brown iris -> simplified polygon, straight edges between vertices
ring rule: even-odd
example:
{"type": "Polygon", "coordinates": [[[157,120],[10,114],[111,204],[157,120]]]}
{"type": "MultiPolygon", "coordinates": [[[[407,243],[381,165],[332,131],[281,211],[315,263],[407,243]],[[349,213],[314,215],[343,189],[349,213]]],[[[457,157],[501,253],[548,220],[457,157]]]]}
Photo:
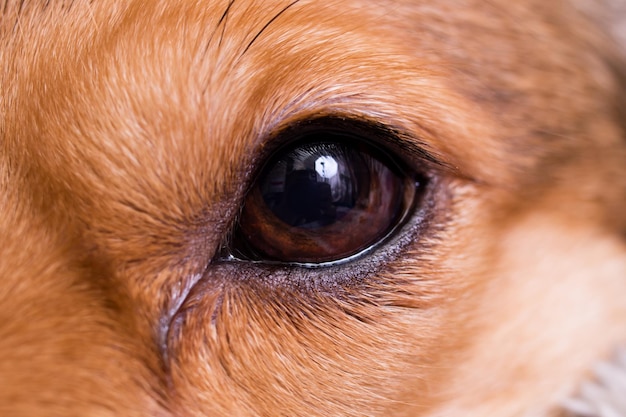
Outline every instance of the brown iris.
{"type": "Polygon", "coordinates": [[[416,195],[416,181],[402,171],[383,150],[339,132],[319,132],[308,134],[270,159],[245,200],[234,242],[235,252],[251,259],[295,263],[326,263],[345,259],[369,249],[384,239],[401,223],[416,195]]]}

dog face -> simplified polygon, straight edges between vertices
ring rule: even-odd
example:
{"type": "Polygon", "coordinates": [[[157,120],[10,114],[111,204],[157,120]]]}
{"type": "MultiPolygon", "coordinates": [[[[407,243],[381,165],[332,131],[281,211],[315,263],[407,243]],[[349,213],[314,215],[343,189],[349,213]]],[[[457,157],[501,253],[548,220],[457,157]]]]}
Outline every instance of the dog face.
{"type": "Polygon", "coordinates": [[[561,1],[324,1],[142,1],[5,2],[0,23],[1,98],[0,153],[0,415],[251,416],[255,415],[476,416],[559,415],[558,403],[572,393],[593,363],[625,339],[626,245],[626,145],[622,123],[624,88],[620,52],[578,6],[561,1]],[[352,186],[327,185],[312,159],[347,178],[352,186]],[[272,203],[276,193],[297,202],[285,215],[287,203],[272,203]],[[306,171],[316,180],[294,180],[306,171]]]}

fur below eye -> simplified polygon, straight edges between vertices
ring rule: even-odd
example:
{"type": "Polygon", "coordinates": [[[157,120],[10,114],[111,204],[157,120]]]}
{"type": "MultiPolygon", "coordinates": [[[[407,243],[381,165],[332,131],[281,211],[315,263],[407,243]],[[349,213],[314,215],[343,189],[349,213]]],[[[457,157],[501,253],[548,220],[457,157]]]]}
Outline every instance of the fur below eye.
{"type": "Polygon", "coordinates": [[[383,150],[358,137],[344,132],[320,131],[305,135],[269,159],[245,201],[234,236],[232,250],[235,256],[251,260],[303,264],[319,264],[347,260],[374,247],[391,235],[404,220],[420,189],[415,177],[409,175],[383,150]]]}

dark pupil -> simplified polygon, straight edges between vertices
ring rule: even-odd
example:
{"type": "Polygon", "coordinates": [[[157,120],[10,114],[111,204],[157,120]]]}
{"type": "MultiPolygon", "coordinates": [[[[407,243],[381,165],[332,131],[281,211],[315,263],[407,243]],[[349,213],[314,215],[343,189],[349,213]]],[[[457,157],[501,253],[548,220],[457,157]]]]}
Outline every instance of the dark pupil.
{"type": "Polygon", "coordinates": [[[405,175],[377,148],[352,140],[341,135],[326,134],[305,138],[270,160],[246,199],[233,241],[233,252],[247,258],[292,263],[321,263],[341,260],[364,251],[384,239],[399,222],[415,195],[415,188],[410,178],[405,175]],[[313,140],[324,135],[325,140],[313,140]]]}
{"type": "Polygon", "coordinates": [[[298,148],[287,154],[270,169],[262,180],[261,191],[266,204],[278,218],[290,226],[312,229],[329,225],[339,220],[357,206],[366,204],[369,183],[370,171],[363,154],[334,144],[320,143],[298,148]]]}

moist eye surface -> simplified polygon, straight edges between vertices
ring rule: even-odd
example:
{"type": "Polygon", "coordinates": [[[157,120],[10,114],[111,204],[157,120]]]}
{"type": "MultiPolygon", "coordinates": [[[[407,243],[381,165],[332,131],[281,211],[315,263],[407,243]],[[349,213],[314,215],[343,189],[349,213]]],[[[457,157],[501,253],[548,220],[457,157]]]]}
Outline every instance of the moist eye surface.
{"type": "Polygon", "coordinates": [[[416,178],[394,160],[391,154],[361,134],[342,129],[326,128],[322,126],[295,135],[296,139],[290,138],[289,145],[272,154],[262,168],[245,200],[239,220],[234,230],[230,251],[237,259],[278,263],[314,265],[348,260],[371,249],[387,239],[407,217],[422,186],[416,178]]]}

